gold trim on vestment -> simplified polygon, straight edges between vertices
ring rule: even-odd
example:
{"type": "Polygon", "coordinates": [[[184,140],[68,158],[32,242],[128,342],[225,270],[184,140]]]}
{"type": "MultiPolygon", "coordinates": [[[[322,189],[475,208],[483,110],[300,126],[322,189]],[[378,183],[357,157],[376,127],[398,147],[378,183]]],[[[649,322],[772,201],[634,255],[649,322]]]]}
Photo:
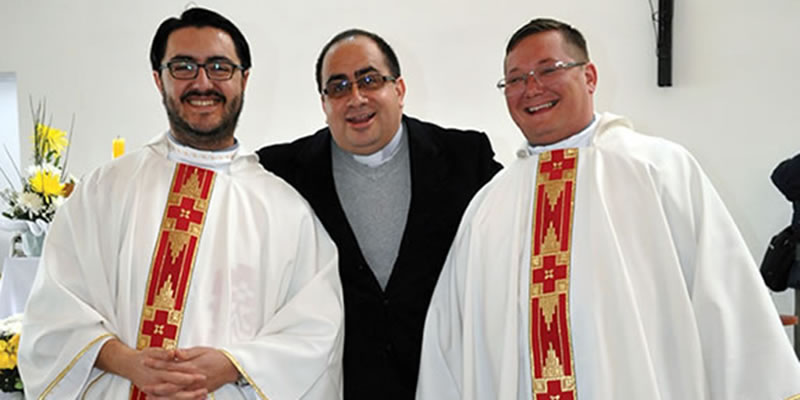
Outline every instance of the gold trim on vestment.
{"type": "Polygon", "coordinates": [[[47,397],[53,389],[66,375],[74,366],[81,357],[95,344],[101,340],[105,338],[112,337],[116,336],[110,333],[106,333],[94,339],[87,344],[70,362],[57,376],[46,388],[39,398],[41,400],[47,397]]]}
{"type": "Polygon", "coordinates": [[[239,363],[232,354],[227,351],[223,349],[218,349],[222,354],[226,356],[229,360],[235,367],[241,376],[245,378],[249,385],[253,387],[260,398],[265,400],[269,400],[268,398],[256,384],[239,363]]]}
{"type": "Polygon", "coordinates": [[[83,394],[81,397],[82,400],[85,400],[88,394],[91,389],[101,378],[107,374],[107,373],[108,372],[104,371],[102,373],[98,375],[95,379],[92,380],[83,392],[83,394]]]}

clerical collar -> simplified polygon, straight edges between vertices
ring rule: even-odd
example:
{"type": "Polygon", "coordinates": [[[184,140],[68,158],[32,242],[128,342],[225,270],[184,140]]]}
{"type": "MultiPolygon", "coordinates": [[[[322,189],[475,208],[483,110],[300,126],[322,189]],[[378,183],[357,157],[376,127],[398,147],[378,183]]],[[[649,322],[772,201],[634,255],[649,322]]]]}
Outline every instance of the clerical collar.
{"type": "Polygon", "coordinates": [[[219,150],[202,150],[183,145],[177,142],[170,131],[167,133],[168,153],[167,158],[173,161],[193,165],[199,167],[213,170],[217,172],[223,172],[227,171],[232,161],[238,152],[239,148],[239,143],[236,139],[233,145],[227,148],[219,150]]]}
{"type": "Polygon", "coordinates": [[[356,162],[367,166],[373,168],[380,166],[392,159],[397,154],[400,149],[401,140],[405,130],[404,125],[401,123],[399,128],[390,142],[388,143],[381,149],[372,154],[366,155],[350,154],[356,162]]]}
{"type": "Polygon", "coordinates": [[[576,148],[586,147],[591,141],[593,135],[596,130],[599,120],[597,114],[595,114],[590,124],[580,131],[558,142],[546,145],[528,145],[528,155],[534,155],[555,149],[576,148]]]}

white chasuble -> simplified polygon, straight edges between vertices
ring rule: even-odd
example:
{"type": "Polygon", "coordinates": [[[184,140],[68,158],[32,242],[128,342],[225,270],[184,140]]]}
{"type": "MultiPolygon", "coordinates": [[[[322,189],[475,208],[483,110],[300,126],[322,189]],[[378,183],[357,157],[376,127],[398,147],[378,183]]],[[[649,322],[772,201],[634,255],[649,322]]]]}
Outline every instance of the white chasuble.
{"type": "Polygon", "coordinates": [[[29,399],[122,399],[131,397],[131,382],[93,367],[101,346],[113,336],[132,348],[147,346],[187,348],[197,346],[216,347],[228,357],[248,384],[244,385],[226,384],[209,396],[216,399],[334,399],[340,397],[343,326],[342,299],[335,246],[306,203],[291,187],[262,169],[254,155],[239,155],[213,175],[213,182],[203,178],[212,174],[191,166],[187,180],[208,183],[210,197],[205,200],[192,194],[179,199],[171,197],[176,163],[168,158],[168,142],[165,134],[141,150],[119,158],[87,175],[58,213],[47,237],[42,259],[24,317],[19,365],[29,399]],[[155,268],[187,267],[187,250],[194,245],[191,268],[183,272],[159,273],[155,268]],[[193,233],[165,239],[162,233],[182,231],[177,224],[193,233]]]}
{"type": "Polygon", "coordinates": [[[540,155],[526,153],[498,175],[476,195],[465,214],[435,290],[426,320],[417,398],[424,400],[454,399],[617,400],[661,399],[732,400],[800,399],[800,366],[750,253],[719,196],[692,156],[675,143],[635,133],[626,119],[602,113],[590,141],[577,148],[571,230],[564,229],[566,194],[541,185],[538,170],[558,147],[540,155]],[[545,207],[552,215],[540,214],[540,196],[553,202],[545,207]],[[547,243],[568,246],[544,252],[536,248],[547,243]]]}

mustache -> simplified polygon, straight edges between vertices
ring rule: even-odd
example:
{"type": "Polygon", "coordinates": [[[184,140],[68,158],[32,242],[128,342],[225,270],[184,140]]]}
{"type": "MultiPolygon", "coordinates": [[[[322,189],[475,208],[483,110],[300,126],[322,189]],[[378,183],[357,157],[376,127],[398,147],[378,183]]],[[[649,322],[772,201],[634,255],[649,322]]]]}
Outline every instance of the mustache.
{"type": "Polygon", "coordinates": [[[227,101],[226,97],[218,91],[214,90],[209,90],[202,92],[195,90],[190,91],[185,93],[179,98],[181,102],[185,101],[188,97],[192,96],[215,97],[223,102],[227,101]]]}

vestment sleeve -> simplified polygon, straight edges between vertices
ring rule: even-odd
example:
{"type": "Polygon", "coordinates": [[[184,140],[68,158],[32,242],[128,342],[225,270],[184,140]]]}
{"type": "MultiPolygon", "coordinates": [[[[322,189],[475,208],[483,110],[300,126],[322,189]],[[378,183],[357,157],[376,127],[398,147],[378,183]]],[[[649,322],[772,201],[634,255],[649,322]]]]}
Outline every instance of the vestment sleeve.
{"type": "Polygon", "coordinates": [[[102,221],[92,217],[98,213],[110,212],[111,200],[103,196],[95,174],[81,182],[66,203],[60,208],[47,236],[41,260],[24,316],[19,355],[19,366],[27,397],[32,399],[47,398],[67,399],[77,397],[92,375],[101,372],[93,367],[102,344],[115,335],[116,323],[112,313],[113,298],[111,294],[109,271],[114,265],[108,256],[111,248],[111,240],[102,221]],[[94,198],[101,201],[89,201],[94,198]]]}
{"type": "Polygon", "coordinates": [[[293,246],[294,259],[284,268],[283,301],[276,312],[267,319],[255,338],[249,341],[229,344],[222,349],[261,399],[337,399],[341,397],[341,362],[344,330],[343,325],[343,302],[338,271],[338,256],[336,248],[319,221],[309,211],[302,221],[297,236],[291,235],[282,243],[293,246]]]}
{"type": "Polygon", "coordinates": [[[771,300],[744,241],[721,199],[694,159],[687,154],[670,171],[662,176],[664,207],[681,260],[701,342],[705,369],[712,399],[785,399],[800,394],[800,367],[771,300]]]}

